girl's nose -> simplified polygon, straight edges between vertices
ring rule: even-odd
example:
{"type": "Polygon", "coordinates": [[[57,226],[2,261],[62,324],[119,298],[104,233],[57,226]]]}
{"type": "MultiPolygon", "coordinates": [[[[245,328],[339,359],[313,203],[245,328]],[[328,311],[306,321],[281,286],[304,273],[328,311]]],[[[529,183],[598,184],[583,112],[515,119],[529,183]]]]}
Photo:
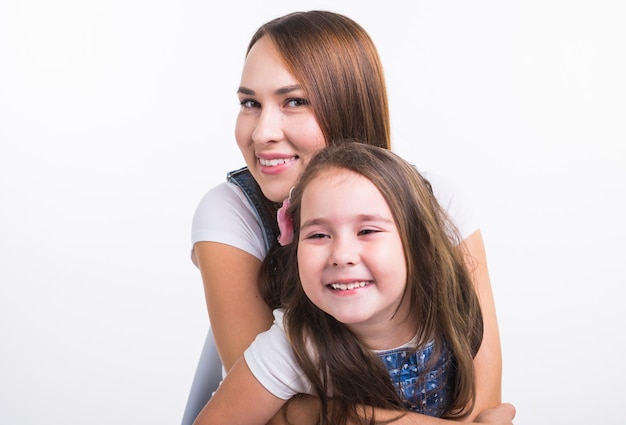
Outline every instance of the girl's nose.
{"type": "Polygon", "coordinates": [[[264,108],[262,111],[256,124],[252,137],[253,141],[258,144],[265,144],[280,141],[283,137],[283,133],[281,125],[282,120],[280,112],[272,108],[264,108]]]}
{"type": "Polygon", "coordinates": [[[336,238],[332,245],[330,259],[330,264],[334,267],[341,267],[354,265],[359,262],[359,256],[357,244],[353,241],[345,238],[336,238]]]}

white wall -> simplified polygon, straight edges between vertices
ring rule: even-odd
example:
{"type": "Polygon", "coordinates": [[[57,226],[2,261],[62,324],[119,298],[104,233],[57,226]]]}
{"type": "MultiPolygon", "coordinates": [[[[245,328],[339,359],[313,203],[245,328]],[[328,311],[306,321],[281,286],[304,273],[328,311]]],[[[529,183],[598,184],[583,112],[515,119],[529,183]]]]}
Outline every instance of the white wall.
{"type": "Polygon", "coordinates": [[[417,1],[413,2],[243,1],[220,4],[188,0],[70,1],[10,0],[0,3],[0,420],[1,424],[179,424],[207,325],[200,275],[189,260],[189,232],[192,213],[203,192],[224,179],[225,172],[242,164],[232,133],[238,107],[235,93],[247,41],[260,23],[288,11],[324,8],[346,13],[368,28],[384,59],[392,105],[395,150],[421,167],[446,173],[465,187],[480,212],[500,321],[504,359],[504,399],[517,404],[517,424],[615,423],[622,418],[621,384],[626,379],[623,310],[626,171],[624,6],[618,1],[417,1]]]}

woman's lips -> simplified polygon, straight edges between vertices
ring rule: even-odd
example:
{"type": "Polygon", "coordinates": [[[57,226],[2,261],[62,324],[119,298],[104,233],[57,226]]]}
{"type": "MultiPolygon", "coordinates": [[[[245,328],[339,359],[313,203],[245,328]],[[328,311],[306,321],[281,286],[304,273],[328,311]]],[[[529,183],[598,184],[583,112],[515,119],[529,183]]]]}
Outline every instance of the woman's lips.
{"type": "Polygon", "coordinates": [[[258,158],[258,162],[260,166],[260,170],[265,174],[278,174],[291,167],[298,159],[297,155],[292,157],[282,158],[258,158]]]}

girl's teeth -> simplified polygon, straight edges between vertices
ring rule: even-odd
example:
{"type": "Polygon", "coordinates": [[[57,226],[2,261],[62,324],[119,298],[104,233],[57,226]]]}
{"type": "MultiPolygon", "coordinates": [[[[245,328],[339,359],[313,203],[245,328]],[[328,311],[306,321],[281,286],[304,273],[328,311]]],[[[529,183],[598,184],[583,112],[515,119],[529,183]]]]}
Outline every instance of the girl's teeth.
{"type": "Polygon", "coordinates": [[[361,288],[367,285],[367,282],[359,282],[355,283],[351,283],[345,284],[334,283],[330,285],[332,289],[337,290],[351,290],[357,288],[361,288]]]}

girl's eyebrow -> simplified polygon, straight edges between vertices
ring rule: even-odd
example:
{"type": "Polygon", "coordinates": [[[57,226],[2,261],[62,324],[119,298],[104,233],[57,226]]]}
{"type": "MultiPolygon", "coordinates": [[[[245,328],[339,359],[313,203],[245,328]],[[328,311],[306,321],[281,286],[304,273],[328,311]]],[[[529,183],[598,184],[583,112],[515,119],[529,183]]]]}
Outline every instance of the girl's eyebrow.
{"type": "Polygon", "coordinates": [[[318,218],[313,218],[315,219],[307,220],[308,221],[302,223],[300,227],[300,229],[303,229],[307,227],[314,226],[318,225],[323,224],[327,221],[326,220],[318,218]]]}
{"type": "MultiPolygon", "coordinates": [[[[282,95],[290,93],[294,91],[302,90],[302,86],[299,84],[295,84],[283,87],[282,87],[274,91],[274,94],[278,95],[282,95]]],[[[238,94],[250,95],[252,96],[257,93],[253,90],[243,86],[240,86],[237,91],[238,94]]]]}
{"type": "MultiPolygon", "coordinates": [[[[395,224],[394,219],[387,218],[378,214],[359,214],[354,218],[359,222],[382,222],[388,224],[395,224]]],[[[301,223],[300,229],[308,227],[327,223],[328,220],[321,218],[314,218],[301,223]]]]}

